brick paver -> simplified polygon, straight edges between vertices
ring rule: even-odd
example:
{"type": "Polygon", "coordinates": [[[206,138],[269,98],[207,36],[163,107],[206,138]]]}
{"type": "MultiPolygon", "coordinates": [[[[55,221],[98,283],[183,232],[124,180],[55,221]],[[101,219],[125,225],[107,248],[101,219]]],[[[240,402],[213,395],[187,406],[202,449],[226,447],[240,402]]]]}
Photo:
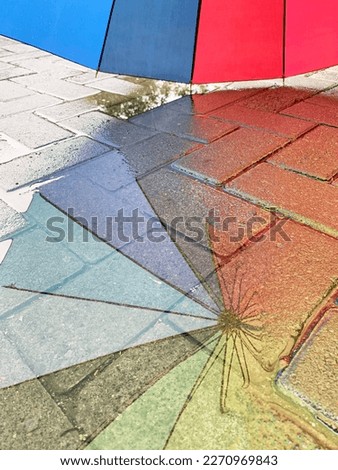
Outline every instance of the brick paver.
{"type": "Polygon", "coordinates": [[[201,149],[194,152],[182,158],[174,163],[174,167],[200,179],[213,184],[219,184],[235,176],[245,169],[268,155],[272,152],[283,146],[288,142],[287,138],[275,136],[262,131],[241,128],[201,149]]]}
{"type": "Polygon", "coordinates": [[[324,182],[314,180],[292,172],[283,170],[268,163],[263,163],[244,174],[225,186],[225,191],[242,196],[244,198],[259,204],[265,207],[276,209],[285,215],[325,233],[338,237],[338,220],[337,201],[338,193],[336,187],[329,185],[324,182]]]}
{"type": "Polygon", "coordinates": [[[325,180],[330,180],[338,171],[338,129],[325,126],[319,126],[272,156],[269,160],[283,168],[290,169],[306,175],[325,180]]]}
{"type": "Polygon", "coordinates": [[[301,118],[318,123],[326,124],[331,126],[338,127],[338,108],[334,107],[324,106],[313,103],[309,101],[305,101],[294,105],[289,108],[282,110],[283,114],[287,115],[301,118]]]}
{"type": "Polygon", "coordinates": [[[291,138],[296,138],[313,127],[310,123],[300,119],[291,118],[289,117],[256,109],[246,108],[245,106],[235,105],[213,111],[210,115],[225,120],[258,128],[291,138]]]}

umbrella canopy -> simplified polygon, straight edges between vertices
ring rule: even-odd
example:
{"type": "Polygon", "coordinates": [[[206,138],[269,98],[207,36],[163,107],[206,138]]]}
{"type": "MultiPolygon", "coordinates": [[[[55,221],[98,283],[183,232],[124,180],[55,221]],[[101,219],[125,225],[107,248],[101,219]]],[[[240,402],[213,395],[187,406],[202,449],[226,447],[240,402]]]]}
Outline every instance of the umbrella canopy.
{"type": "Polygon", "coordinates": [[[131,0],[51,0],[47,2],[43,0],[8,0],[0,6],[0,33],[33,45],[79,63],[101,71],[185,82],[200,83],[285,77],[338,64],[338,3],[334,0],[252,0],[131,0]]]}

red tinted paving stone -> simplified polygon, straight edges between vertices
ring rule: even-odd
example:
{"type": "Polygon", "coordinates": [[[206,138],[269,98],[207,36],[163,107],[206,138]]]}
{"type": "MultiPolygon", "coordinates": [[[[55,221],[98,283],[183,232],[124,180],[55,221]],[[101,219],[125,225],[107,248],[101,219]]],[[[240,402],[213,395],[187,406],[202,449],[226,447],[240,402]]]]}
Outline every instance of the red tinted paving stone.
{"type": "Polygon", "coordinates": [[[333,89],[317,94],[306,100],[307,103],[315,104],[317,105],[329,107],[337,107],[338,105],[338,90],[337,88],[333,88],[333,89]]]}
{"type": "Polygon", "coordinates": [[[296,335],[300,333],[301,326],[310,316],[315,308],[321,304],[337,283],[338,275],[337,259],[338,255],[338,241],[304,226],[288,221],[283,228],[287,237],[286,241],[278,235],[275,241],[267,234],[267,238],[262,242],[253,244],[233,258],[229,263],[222,266],[220,280],[226,305],[230,304],[225,290],[231,291],[234,284],[237,292],[232,296],[235,301],[239,297],[243,305],[248,301],[251,294],[257,293],[253,299],[257,305],[250,313],[262,313],[262,326],[267,336],[262,340],[262,357],[268,357],[274,362],[279,356],[290,352],[284,349],[287,345],[291,350],[296,335]],[[243,277],[240,296],[240,281],[243,277]]]}
{"type": "Polygon", "coordinates": [[[285,138],[274,136],[265,132],[242,128],[218,140],[213,143],[178,160],[172,165],[176,168],[200,179],[215,184],[219,184],[236,175],[247,167],[260,160],[267,155],[286,144],[289,141],[285,138]]]}
{"type": "Polygon", "coordinates": [[[194,111],[197,114],[204,114],[221,107],[244,99],[261,93],[262,90],[256,89],[247,89],[242,90],[228,90],[217,92],[210,93],[203,95],[200,94],[192,95],[192,99],[194,111]]]}
{"type": "Polygon", "coordinates": [[[325,233],[338,237],[338,190],[335,186],[306,177],[277,167],[268,163],[262,163],[234,180],[224,187],[225,191],[235,195],[239,195],[250,201],[255,202],[265,207],[276,209],[284,215],[314,228],[325,233]]]}
{"type": "Polygon", "coordinates": [[[269,160],[277,164],[283,168],[287,168],[312,176],[325,180],[332,178],[338,171],[338,129],[324,126],[319,126],[286,147],[279,152],[273,155],[269,160]]]}
{"type": "Polygon", "coordinates": [[[299,117],[318,123],[331,125],[332,126],[338,127],[338,106],[324,106],[312,103],[308,99],[307,101],[299,103],[293,106],[282,111],[282,114],[285,115],[299,117]]]}
{"type": "Polygon", "coordinates": [[[291,138],[295,138],[313,127],[313,124],[311,124],[307,121],[277,114],[254,109],[247,108],[236,104],[228,107],[224,107],[210,113],[212,116],[237,123],[263,129],[277,134],[286,136],[291,138]]]}
{"type": "Polygon", "coordinates": [[[241,106],[245,106],[251,108],[274,113],[281,111],[281,110],[291,106],[296,103],[306,99],[313,95],[313,91],[307,90],[297,89],[286,87],[280,87],[268,89],[258,95],[249,98],[244,100],[239,103],[241,106]]]}

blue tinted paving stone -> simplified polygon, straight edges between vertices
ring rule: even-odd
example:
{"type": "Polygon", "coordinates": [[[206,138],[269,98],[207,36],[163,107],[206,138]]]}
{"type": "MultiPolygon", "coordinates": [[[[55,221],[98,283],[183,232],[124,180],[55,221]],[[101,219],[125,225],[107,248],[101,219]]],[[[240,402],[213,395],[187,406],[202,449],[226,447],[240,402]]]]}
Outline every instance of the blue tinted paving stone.
{"type": "Polygon", "coordinates": [[[18,307],[19,307],[34,297],[34,294],[29,292],[21,291],[15,289],[11,289],[0,287],[0,317],[5,314],[12,311],[18,307]]]}
{"type": "Polygon", "coordinates": [[[236,129],[236,126],[232,124],[227,124],[218,120],[208,117],[177,113],[171,109],[159,108],[132,119],[132,122],[145,126],[157,131],[163,131],[172,134],[192,139],[201,142],[210,142],[236,129]]]}
{"type": "Polygon", "coordinates": [[[35,194],[26,216],[39,223],[44,230],[47,230],[50,243],[58,243],[61,241],[67,242],[67,248],[77,255],[85,262],[92,263],[99,261],[112,253],[112,248],[100,240],[87,230],[68,217],[45,200],[39,194],[35,194]]]}
{"type": "Polygon", "coordinates": [[[135,181],[135,173],[132,165],[130,165],[125,155],[116,150],[106,154],[101,157],[77,167],[67,174],[76,175],[82,178],[86,178],[94,184],[101,186],[107,190],[114,191],[135,181]]]}
{"type": "Polygon", "coordinates": [[[189,294],[212,308],[218,308],[208,294],[193,270],[188,260],[179,250],[177,245],[172,241],[162,225],[158,223],[153,227],[159,229],[159,233],[150,233],[146,236],[144,236],[142,241],[134,241],[122,247],[121,252],[140,263],[144,267],[173,286],[176,286],[184,292],[189,294]]]}
{"type": "Polygon", "coordinates": [[[1,330],[0,333],[0,352],[1,356],[0,367],[0,389],[8,387],[16,383],[20,383],[30,379],[34,376],[31,369],[27,365],[22,359],[19,352],[16,349],[11,342],[1,330]]]}
{"type": "MultiPolygon", "coordinates": [[[[187,293],[194,291],[194,296],[212,307],[216,307],[208,295],[201,286],[197,287],[200,283],[186,261],[159,222],[156,215],[143,192],[136,181],[112,193],[104,190],[87,179],[77,177],[77,173],[84,169],[78,169],[65,177],[42,187],[41,192],[50,202],[72,217],[114,247],[119,249],[148,270],[160,278],[165,280],[187,293]],[[134,223],[131,223],[131,216],[135,213],[140,221],[136,224],[135,216],[133,217],[134,223]],[[119,215],[123,215],[125,222],[121,223],[116,220],[119,215]],[[160,233],[152,233],[153,229],[160,230],[160,233]],[[162,241],[156,242],[160,236],[162,241]]],[[[122,173],[126,170],[125,166],[118,166],[122,173]]],[[[99,165],[104,169],[104,162],[101,158],[99,165]]],[[[128,171],[126,178],[131,178],[128,171]]],[[[92,167],[96,167],[94,161],[92,167]]]]}
{"type": "Polygon", "coordinates": [[[57,293],[81,298],[111,302],[123,305],[130,305],[156,309],[160,311],[174,311],[186,314],[211,318],[215,318],[215,314],[209,311],[177,290],[120,253],[116,252],[115,254],[92,267],[58,288],[57,293]]]}
{"type": "Polygon", "coordinates": [[[73,174],[56,181],[54,181],[40,189],[41,194],[49,201],[100,237],[110,243],[114,247],[119,248],[132,240],[137,238],[147,232],[147,220],[150,218],[145,213],[152,213],[151,208],[142,193],[136,182],[126,187],[112,193],[105,190],[97,185],[92,184],[88,179],[80,178],[73,174]],[[133,228],[133,224],[129,221],[118,223],[115,218],[119,216],[127,218],[132,218],[134,212],[134,215],[143,219],[133,228]]]}
{"type": "Polygon", "coordinates": [[[62,121],[62,126],[69,128],[71,130],[78,132],[82,132],[97,140],[105,142],[115,147],[119,148],[150,137],[157,132],[137,126],[130,123],[107,115],[99,111],[94,111],[79,116],[62,121]]]}
{"type": "MultiPolygon", "coordinates": [[[[21,313],[3,322],[3,327],[20,349],[22,356],[26,358],[33,372],[32,377],[42,375],[128,348],[172,336],[177,334],[168,323],[174,315],[170,313],[162,314],[144,309],[110,305],[102,303],[95,303],[76,299],[62,298],[55,296],[41,295],[40,299],[28,307],[21,313]]],[[[192,331],[211,326],[214,322],[200,318],[186,316],[183,324],[186,331],[192,331]]],[[[13,373],[13,385],[16,377],[13,373]]]]}
{"type": "Polygon", "coordinates": [[[0,199],[0,239],[11,234],[25,226],[26,222],[24,218],[21,214],[17,212],[0,199]]]}
{"type": "Polygon", "coordinates": [[[101,155],[110,150],[110,148],[100,143],[94,141],[85,137],[79,137],[56,143],[43,149],[15,159],[2,165],[1,167],[0,186],[7,190],[14,189],[32,182],[38,181],[60,170],[101,155]]]}
{"type": "Polygon", "coordinates": [[[137,175],[145,174],[145,173],[178,157],[186,154],[198,148],[198,144],[197,144],[185,139],[163,133],[160,133],[144,141],[124,147],[123,152],[126,159],[137,175]]]}
{"type": "Polygon", "coordinates": [[[0,285],[15,285],[16,287],[41,291],[50,288],[81,269],[84,265],[73,253],[66,249],[64,244],[47,242],[46,239],[47,234],[43,230],[36,229],[23,232],[14,238],[12,245],[0,267],[0,285]]]}

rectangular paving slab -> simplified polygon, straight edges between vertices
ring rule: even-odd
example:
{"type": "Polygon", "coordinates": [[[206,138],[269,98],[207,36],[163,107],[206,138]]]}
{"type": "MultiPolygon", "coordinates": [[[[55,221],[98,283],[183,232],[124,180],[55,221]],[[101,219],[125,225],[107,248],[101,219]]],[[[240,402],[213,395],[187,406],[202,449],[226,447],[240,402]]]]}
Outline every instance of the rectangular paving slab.
{"type": "Polygon", "coordinates": [[[243,198],[266,207],[277,210],[284,215],[314,228],[318,230],[336,237],[338,236],[338,222],[337,199],[338,195],[337,188],[324,182],[314,180],[290,171],[286,171],[268,163],[262,163],[244,174],[240,176],[224,187],[225,191],[229,193],[238,195],[243,198]]]}
{"type": "Polygon", "coordinates": [[[10,388],[0,390],[0,426],[1,442],[0,446],[2,450],[19,450],[32,449],[39,450],[48,449],[52,450],[57,449],[67,449],[71,450],[77,448],[81,445],[81,441],[80,434],[53,400],[50,395],[37,380],[32,380],[10,388]]]}
{"type": "Polygon", "coordinates": [[[64,120],[61,122],[63,126],[71,130],[84,133],[97,140],[105,142],[115,147],[119,148],[148,138],[155,134],[156,132],[134,125],[130,123],[107,115],[98,111],[93,111],[76,117],[64,120]]]}
{"type": "Polygon", "coordinates": [[[334,127],[338,127],[338,106],[323,106],[321,102],[320,106],[319,104],[309,101],[298,103],[288,108],[283,110],[283,114],[300,118],[307,119],[316,123],[326,124],[334,127]]]}
{"type": "Polygon", "coordinates": [[[258,109],[264,111],[272,113],[276,113],[310,97],[314,94],[314,91],[287,87],[283,86],[278,88],[272,88],[264,90],[260,93],[241,101],[240,105],[243,106],[254,109],[258,109]]]}
{"type": "Polygon", "coordinates": [[[282,168],[290,169],[308,176],[324,180],[330,180],[338,171],[338,129],[325,126],[319,126],[306,134],[300,138],[272,156],[269,160],[282,168]]]}
{"type": "Polygon", "coordinates": [[[39,181],[56,172],[63,169],[101,155],[110,150],[108,146],[92,140],[86,137],[82,136],[71,139],[64,140],[37,151],[15,159],[2,165],[0,179],[0,186],[7,190],[11,190],[35,182],[39,181]]]}
{"type": "Polygon", "coordinates": [[[336,397],[337,383],[337,377],[336,373],[337,367],[336,361],[338,346],[337,338],[338,324],[338,308],[332,308],[327,312],[292,360],[290,364],[283,372],[278,381],[279,386],[286,391],[289,396],[306,404],[314,414],[330,426],[337,427],[338,417],[338,405],[336,397]]]}
{"type": "Polygon", "coordinates": [[[72,133],[31,113],[20,113],[20,114],[7,117],[0,120],[0,129],[9,136],[30,148],[36,148],[64,139],[74,136],[72,133]]]}
{"type": "Polygon", "coordinates": [[[248,167],[262,159],[288,142],[287,138],[275,136],[261,131],[242,128],[180,159],[173,164],[173,167],[197,178],[212,184],[219,184],[237,175],[248,167]]]}
{"type": "Polygon", "coordinates": [[[280,135],[288,137],[293,139],[297,137],[313,127],[313,124],[309,123],[308,121],[294,118],[274,113],[270,113],[259,109],[245,107],[240,105],[235,105],[222,108],[212,112],[209,115],[228,121],[257,128],[280,135]]]}
{"type": "Polygon", "coordinates": [[[137,124],[159,131],[165,132],[197,141],[207,143],[219,138],[232,131],[237,127],[206,116],[202,116],[179,113],[174,112],[171,107],[169,112],[165,107],[161,107],[154,110],[136,117],[131,121],[137,124]]]}

